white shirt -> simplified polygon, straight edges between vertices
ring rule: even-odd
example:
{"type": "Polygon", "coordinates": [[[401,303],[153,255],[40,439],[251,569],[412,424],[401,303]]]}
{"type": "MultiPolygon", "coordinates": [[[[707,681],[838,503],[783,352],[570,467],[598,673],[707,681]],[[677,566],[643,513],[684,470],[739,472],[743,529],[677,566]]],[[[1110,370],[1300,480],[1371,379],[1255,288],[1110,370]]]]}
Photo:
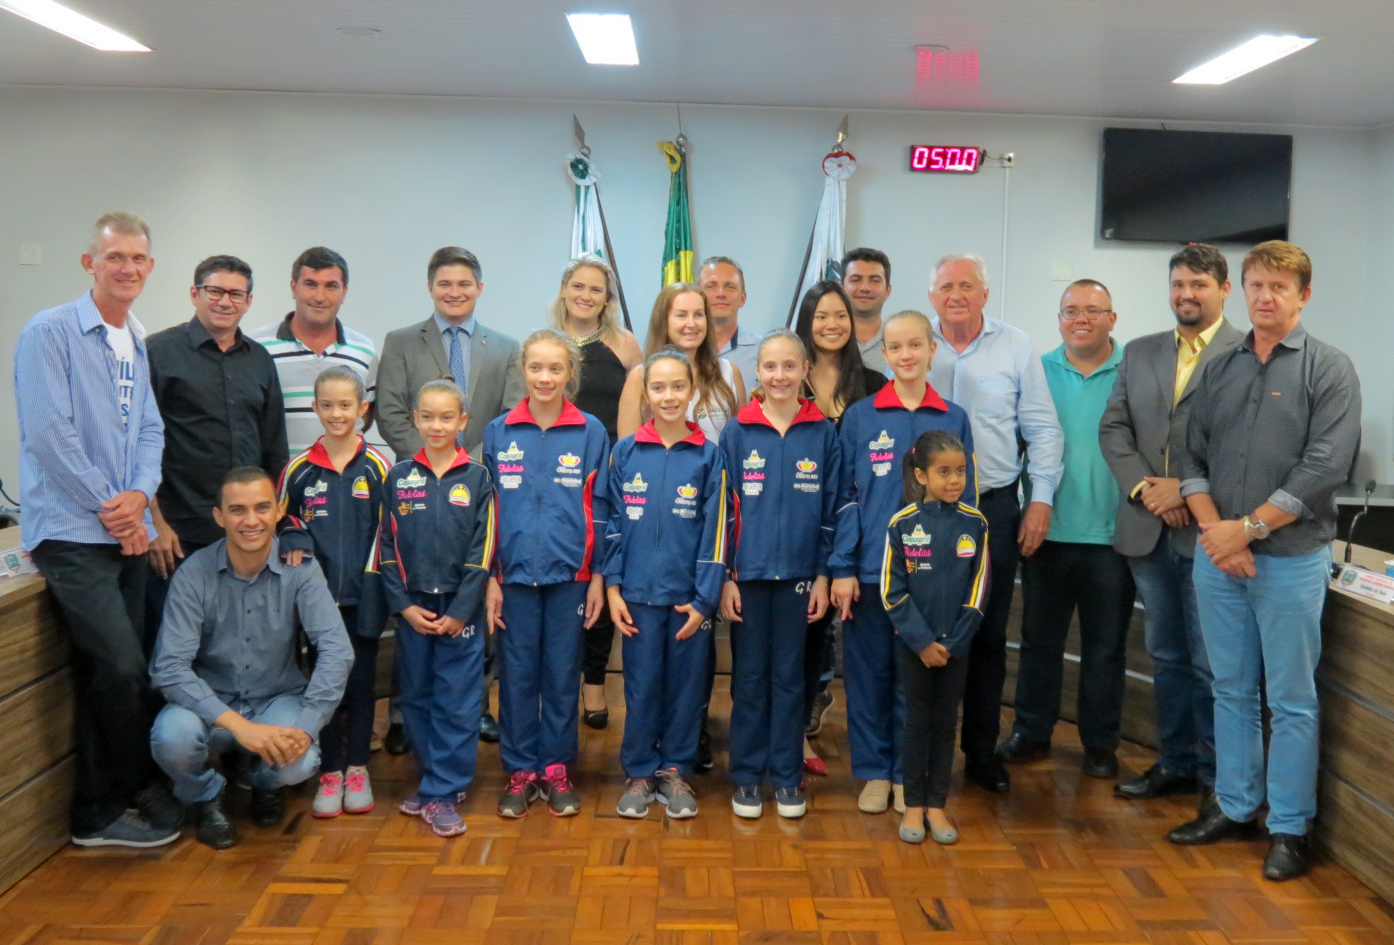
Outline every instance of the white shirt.
{"type": "Polygon", "coordinates": [[[128,323],[119,329],[109,323],[105,324],[107,339],[115,357],[116,369],[114,378],[115,390],[121,417],[124,423],[128,423],[134,395],[135,371],[135,355],[134,342],[128,317],[128,323]]]}

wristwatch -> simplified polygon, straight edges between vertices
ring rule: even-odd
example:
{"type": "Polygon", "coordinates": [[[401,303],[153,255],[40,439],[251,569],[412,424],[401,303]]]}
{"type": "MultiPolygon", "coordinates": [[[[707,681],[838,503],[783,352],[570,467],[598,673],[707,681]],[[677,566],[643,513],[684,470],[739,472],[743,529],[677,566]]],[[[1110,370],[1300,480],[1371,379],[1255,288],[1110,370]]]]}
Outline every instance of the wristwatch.
{"type": "Polygon", "coordinates": [[[1263,540],[1269,537],[1271,531],[1268,525],[1261,520],[1251,516],[1246,515],[1243,520],[1246,537],[1251,541],[1256,541],[1263,540]]]}

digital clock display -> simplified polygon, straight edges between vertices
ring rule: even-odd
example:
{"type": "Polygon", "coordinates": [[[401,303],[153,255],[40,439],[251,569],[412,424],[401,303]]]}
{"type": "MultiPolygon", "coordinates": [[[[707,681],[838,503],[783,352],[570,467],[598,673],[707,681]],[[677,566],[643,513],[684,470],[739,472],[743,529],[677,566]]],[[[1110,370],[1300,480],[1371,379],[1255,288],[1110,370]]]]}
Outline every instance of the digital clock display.
{"type": "Polygon", "coordinates": [[[911,145],[909,169],[914,172],[937,173],[976,173],[980,166],[985,152],[982,148],[967,146],[911,145]]]}

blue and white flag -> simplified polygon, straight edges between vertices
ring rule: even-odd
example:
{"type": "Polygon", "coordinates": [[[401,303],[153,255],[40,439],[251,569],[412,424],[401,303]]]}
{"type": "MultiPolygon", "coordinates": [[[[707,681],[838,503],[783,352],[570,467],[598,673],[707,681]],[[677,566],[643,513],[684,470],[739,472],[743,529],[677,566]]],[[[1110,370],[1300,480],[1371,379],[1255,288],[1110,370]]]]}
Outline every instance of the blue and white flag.
{"type": "Polygon", "coordinates": [[[821,166],[825,176],[824,189],[786,325],[792,325],[800,300],[813,285],[822,280],[842,281],[841,262],[845,249],[845,230],[847,181],[856,170],[856,157],[839,146],[846,136],[846,118],[838,134],[839,145],[824,157],[821,166]]]}

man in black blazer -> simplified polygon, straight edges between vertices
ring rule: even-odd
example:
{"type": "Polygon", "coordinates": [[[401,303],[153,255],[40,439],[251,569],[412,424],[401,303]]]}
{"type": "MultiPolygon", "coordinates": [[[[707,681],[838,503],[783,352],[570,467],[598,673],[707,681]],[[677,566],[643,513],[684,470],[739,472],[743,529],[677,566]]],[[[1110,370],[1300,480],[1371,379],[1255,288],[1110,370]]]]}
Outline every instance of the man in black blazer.
{"type": "MultiPolygon", "coordinates": [[[[428,287],[434,303],[434,313],[422,323],[388,333],[380,356],[377,383],[376,417],[379,430],[399,461],[409,458],[423,447],[412,417],[418,391],[427,381],[452,378],[466,393],[468,422],[461,441],[473,460],[482,460],[480,453],[485,427],[495,418],[516,406],[525,394],[518,340],[478,323],[474,313],[483,285],[479,261],[471,251],[454,246],[437,249],[428,263],[428,287]]],[[[493,637],[487,640],[481,739],[492,742],[498,741],[498,725],[488,710],[488,691],[493,679],[493,637]]],[[[396,754],[406,751],[406,744],[394,701],[392,724],[385,745],[396,754]]]]}
{"type": "Polygon", "coordinates": [[[485,427],[496,417],[517,406],[525,393],[516,339],[478,323],[474,313],[483,285],[479,261],[473,253],[458,247],[445,247],[434,253],[428,266],[428,287],[434,302],[434,314],[421,323],[388,333],[379,360],[377,412],[378,428],[399,461],[409,458],[423,446],[412,419],[417,392],[426,381],[452,378],[467,392],[469,419],[462,444],[476,460],[485,427]],[[452,366],[452,344],[459,363],[452,366]]]}
{"type": "Polygon", "coordinates": [[[1212,796],[1215,773],[1212,678],[1201,631],[1191,574],[1197,531],[1179,491],[1179,462],[1184,450],[1191,396],[1207,363],[1242,340],[1243,335],[1223,318],[1223,306],[1230,289],[1227,261],[1218,249],[1207,244],[1190,244],[1170,258],[1170,303],[1177,323],[1173,329],[1138,338],[1126,345],[1117,380],[1100,424],[1100,447],[1121,489],[1113,547],[1127,558],[1145,608],[1146,647],[1154,662],[1154,693],[1160,760],[1142,775],[1115,785],[1117,797],[1143,799],[1200,788],[1202,806],[1212,796]]]}

